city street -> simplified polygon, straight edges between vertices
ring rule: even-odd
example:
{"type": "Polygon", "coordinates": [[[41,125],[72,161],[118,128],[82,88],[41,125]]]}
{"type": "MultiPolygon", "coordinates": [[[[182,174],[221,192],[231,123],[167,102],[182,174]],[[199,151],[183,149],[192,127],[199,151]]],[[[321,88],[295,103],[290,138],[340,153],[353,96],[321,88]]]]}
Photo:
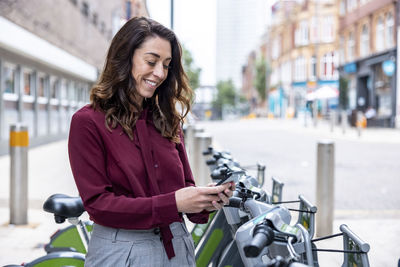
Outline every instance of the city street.
{"type": "MultiPolygon", "coordinates": [[[[400,155],[400,135],[398,130],[388,129],[366,129],[359,138],[354,129],[348,129],[344,136],[338,127],[332,134],[327,125],[321,124],[316,128],[310,126],[305,128],[300,121],[256,119],[252,120],[207,122],[199,123],[207,132],[211,133],[216,146],[231,151],[232,155],[243,165],[253,165],[258,162],[267,164],[266,182],[265,189],[271,189],[270,176],[274,176],[285,183],[283,196],[284,200],[295,200],[300,193],[314,203],[315,197],[316,146],[318,140],[329,138],[335,142],[336,159],[335,180],[335,204],[334,233],[339,232],[339,225],[345,223],[362,239],[371,245],[369,256],[371,266],[386,267],[396,266],[400,254],[400,243],[397,238],[400,234],[400,197],[398,193],[400,166],[398,162],[400,155]]],[[[69,226],[67,222],[62,225],[56,225],[51,214],[42,211],[41,207],[46,198],[54,193],[77,195],[69,165],[67,151],[67,141],[65,140],[29,149],[29,221],[27,226],[13,226],[8,224],[9,216],[9,156],[0,156],[0,239],[4,245],[0,253],[0,265],[27,262],[45,254],[42,245],[46,243],[57,228],[69,226]]],[[[319,258],[321,267],[341,267],[342,255],[333,253],[319,253],[319,258]]],[[[319,248],[343,248],[340,237],[333,240],[318,242],[319,248]]]]}
{"type": "MultiPolygon", "coordinates": [[[[335,149],[335,172],[334,233],[339,232],[339,224],[346,223],[362,239],[371,245],[369,256],[371,266],[395,266],[400,256],[400,243],[397,238],[400,234],[400,196],[399,192],[400,178],[400,131],[391,129],[365,129],[359,138],[355,129],[347,129],[346,133],[342,134],[341,129],[337,128],[331,133],[328,125],[320,122],[316,129],[311,125],[304,127],[303,122],[295,120],[277,120],[256,119],[250,120],[215,122],[204,122],[200,125],[213,136],[213,140],[218,147],[229,151],[243,165],[254,165],[257,161],[266,165],[266,190],[271,188],[271,176],[276,177],[285,183],[283,193],[283,200],[295,200],[299,194],[303,194],[306,198],[315,204],[317,144],[319,140],[328,139],[334,141],[335,149]]],[[[341,257],[335,258],[331,255],[320,253],[319,258],[327,260],[320,266],[340,266],[341,257]]],[[[335,246],[340,249],[342,244],[340,240],[320,245],[335,246]]]]}

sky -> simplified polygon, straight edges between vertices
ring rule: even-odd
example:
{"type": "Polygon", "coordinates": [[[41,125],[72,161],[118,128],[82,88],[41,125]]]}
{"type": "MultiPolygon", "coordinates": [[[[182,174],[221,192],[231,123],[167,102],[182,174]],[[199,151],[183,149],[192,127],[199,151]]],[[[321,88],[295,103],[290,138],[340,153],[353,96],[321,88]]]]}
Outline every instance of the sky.
{"type": "MultiPolygon", "coordinates": [[[[216,33],[217,27],[216,23],[217,5],[217,0],[174,0],[174,31],[180,41],[191,53],[194,60],[194,64],[202,69],[200,79],[201,85],[205,86],[210,85],[216,85],[216,33]]],[[[161,23],[165,26],[170,27],[170,0],[148,0],[146,1],[150,17],[161,23]]],[[[265,0],[267,9],[275,2],[271,0],[265,0]]],[[[268,15],[266,22],[268,24],[268,15]]]]}
{"type": "MultiPolygon", "coordinates": [[[[202,85],[215,85],[216,81],[215,75],[216,69],[215,70],[216,36],[216,0],[174,0],[174,31],[180,41],[191,53],[194,60],[194,64],[202,69],[200,80],[202,85]]],[[[170,28],[170,0],[147,0],[147,5],[150,17],[164,25],[170,28]]]]}

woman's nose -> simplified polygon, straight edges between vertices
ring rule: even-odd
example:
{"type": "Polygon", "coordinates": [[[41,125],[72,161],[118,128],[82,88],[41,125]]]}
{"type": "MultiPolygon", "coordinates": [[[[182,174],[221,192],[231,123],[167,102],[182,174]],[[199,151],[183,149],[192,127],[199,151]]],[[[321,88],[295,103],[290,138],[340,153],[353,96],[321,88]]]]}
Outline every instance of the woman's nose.
{"type": "Polygon", "coordinates": [[[153,74],[159,78],[160,79],[164,79],[165,75],[165,70],[163,64],[161,63],[162,64],[158,64],[154,67],[153,74]]]}

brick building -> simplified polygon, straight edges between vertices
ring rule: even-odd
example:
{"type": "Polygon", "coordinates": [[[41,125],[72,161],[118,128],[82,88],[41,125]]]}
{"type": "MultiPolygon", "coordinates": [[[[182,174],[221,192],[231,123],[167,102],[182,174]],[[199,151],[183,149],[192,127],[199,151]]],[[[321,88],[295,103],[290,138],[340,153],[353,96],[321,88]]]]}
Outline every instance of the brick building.
{"type": "MultiPolygon", "coordinates": [[[[278,1],[272,7],[272,24],[267,28],[268,36],[267,45],[268,49],[267,58],[272,70],[270,79],[269,96],[269,112],[278,117],[293,116],[305,108],[308,95],[318,88],[331,88],[337,91],[338,83],[338,73],[336,69],[339,64],[336,39],[338,26],[338,13],[336,1],[332,0],[315,1],[311,0],[299,1],[278,1]]],[[[321,108],[321,113],[328,113],[329,107],[336,106],[337,98],[327,99],[314,99],[321,108]]]]}
{"type": "Polygon", "coordinates": [[[368,120],[368,126],[373,126],[394,127],[396,112],[396,55],[397,51],[396,18],[396,5],[397,1],[389,0],[374,1],[368,0],[342,0],[340,3],[339,52],[340,56],[340,75],[348,79],[349,95],[349,109],[365,111],[370,107],[376,110],[376,116],[368,120]]]}
{"type": "Polygon", "coordinates": [[[128,16],[141,15],[148,16],[145,0],[118,1],[96,0],[2,0],[0,6],[0,154],[6,153],[8,149],[9,126],[17,122],[22,122],[27,125],[31,144],[35,145],[66,137],[68,130],[70,116],[80,107],[88,102],[89,91],[92,84],[96,81],[103,64],[109,43],[113,36],[117,32],[128,16]]]}

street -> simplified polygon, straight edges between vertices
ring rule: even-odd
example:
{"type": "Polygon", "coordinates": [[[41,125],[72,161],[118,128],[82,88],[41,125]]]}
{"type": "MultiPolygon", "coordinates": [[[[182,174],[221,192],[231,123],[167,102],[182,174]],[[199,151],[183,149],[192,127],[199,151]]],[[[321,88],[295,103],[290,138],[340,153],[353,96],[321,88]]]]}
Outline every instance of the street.
{"type": "MultiPolygon", "coordinates": [[[[232,155],[243,165],[254,165],[259,162],[267,165],[265,189],[270,190],[272,175],[284,182],[283,200],[295,200],[300,193],[315,204],[316,144],[318,140],[329,138],[335,142],[335,194],[334,233],[339,232],[339,225],[345,223],[362,239],[372,245],[369,254],[370,266],[384,267],[396,266],[400,255],[400,243],[397,238],[400,234],[400,197],[398,193],[400,166],[398,162],[400,154],[400,135],[397,129],[366,129],[359,138],[354,129],[348,129],[344,136],[338,127],[332,134],[326,124],[322,124],[315,128],[310,126],[305,128],[299,121],[255,119],[254,120],[203,122],[199,123],[207,132],[211,133],[216,146],[231,151],[232,155]]],[[[29,224],[25,226],[13,226],[8,224],[9,216],[9,156],[0,156],[0,238],[6,245],[0,254],[0,265],[27,262],[45,254],[42,247],[49,239],[56,229],[68,226],[67,222],[61,225],[56,225],[51,214],[42,211],[42,205],[46,198],[55,193],[78,195],[69,166],[67,150],[67,139],[30,149],[29,156],[29,224]]],[[[343,255],[336,253],[319,253],[320,267],[340,267],[343,255]]],[[[318,248],[342,248],[341,237],[333,240],[317,242],[318,248]]]]}
{"type": "MultiPolygon", "coordinates": [[[[360,138],[354,129],[347,129],[346,133],[342,135],[341,128],[336,128],[332,134],[328,126],[322,123],[316,128],[310,125],[306,129],[300,121],[256,119],[250,120],[215,122],[202,122],[201,126],[213,136],[213,141],[221,149],[228,150],[243,165],[254,165],[257,161],[266,165],[266,181],[264,186],[268,191],[272,185],[270,177],[274,176],[284,182],[283,200],[295,200],[301,193],[315,205],[316,191],[316,171],[317,141],[325,139],[333,140],[335,147],[335,171],[334,234],[339,231],[338,227],[341,223],[345,223],[365,241],[371,245],[369,256],[371,266],[395,266],[400,256],[400,243],[395,237],[400,235],[400,196],[399,192],[400,180],[400,131],[391,129],[365,129],[360,138]]],[[[342,247],[340,240],[326,245],[342,247]]],[[[339,266],[342,255],[336,262],[328,266],[339,266]]],[[[330,264],[333,259],[330,254],[326,260],[330,264]]],[[[327,255],[320,253],[320,261],[327,255]]]]}

